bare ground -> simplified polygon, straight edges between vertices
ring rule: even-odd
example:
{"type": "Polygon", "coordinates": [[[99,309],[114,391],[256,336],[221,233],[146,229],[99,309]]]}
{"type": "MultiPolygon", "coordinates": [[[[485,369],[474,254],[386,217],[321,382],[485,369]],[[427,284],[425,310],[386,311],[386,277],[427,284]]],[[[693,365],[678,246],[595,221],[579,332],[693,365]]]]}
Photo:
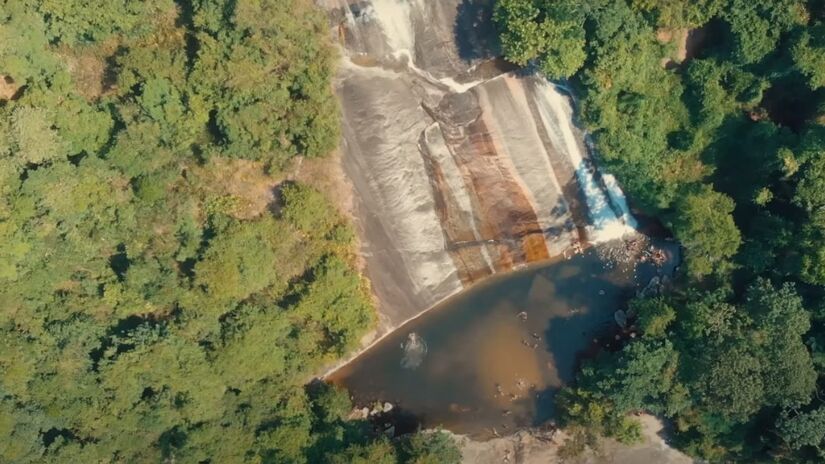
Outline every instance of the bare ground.
{"type": "Polygon", "coordinates": [[[467,464],[557,464],[565,463],[578,464],[638,464],[642,463],[671,464],[689,464],[696,461],[671,447],[661,438],[662,423],[656,418],[649,415],[644,415],[639,418],[643,427],[643,442],[632,446],[624,445],[611,440],[604,440],[600,449],[596,451],[589,451],[582,455],[573,459],[564,460],[559,455],[559,450],[567,437],[562,430],[551,437],[546,434],[528,431],[522,431],[512,435],[487,441],[474,441],[462,436],[457,436],[463,455],[463,462],[467,464]]]}

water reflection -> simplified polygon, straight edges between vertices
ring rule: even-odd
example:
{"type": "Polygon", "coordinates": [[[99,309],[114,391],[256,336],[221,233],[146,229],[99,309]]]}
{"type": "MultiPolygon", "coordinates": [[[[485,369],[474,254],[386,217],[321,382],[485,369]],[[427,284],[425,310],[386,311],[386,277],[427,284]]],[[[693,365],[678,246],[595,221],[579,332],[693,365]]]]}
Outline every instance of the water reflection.
{"type": "Polygon", "coordinates": [[[489,280],[446,302],[440,307],[404,326],[350,364],[334,374],[330,380],[348,387],[360,406],[379,401],[388,401],[417,416],[425,426],[443,426],[453,431],[481,437],[512,432],[515,428],[538,424],[553,415],[553,396],[563,384],[572,380],[579,353],[591,346],[595,335],[615,325],[614,313],[628,296],[657,272],[650,264],[635,269],[629,265],[605,266],[593,249],[571,259],[530,268],[489,280]]]}

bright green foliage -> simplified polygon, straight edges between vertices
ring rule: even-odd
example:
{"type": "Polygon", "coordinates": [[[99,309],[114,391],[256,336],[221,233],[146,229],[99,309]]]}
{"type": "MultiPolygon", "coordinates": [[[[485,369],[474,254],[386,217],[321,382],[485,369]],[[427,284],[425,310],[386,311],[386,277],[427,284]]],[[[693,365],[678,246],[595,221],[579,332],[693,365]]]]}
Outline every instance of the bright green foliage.
{"type": "Polygon", "coordinates": [[[701,26],[718,13],[724,4],[726,0],[700,0],[688,2],[684,2],[669,0],[631,0],[631,5],[636,11],[651,12],[657,16],[657,23],[665,27],[692,27],[701,26]]]}
{"type": "Polygon", "coordinates": [[[792,54],[796,65],[799,69],[808,79],[809,84],[812,89],[816,89],[825,86],[825,23],[819,23],[804,32],[792,49],[792,54]]]}
{"type": "Polygon", "coordinates": [[[683,245],[691,274],[697,277],[705,276],[724,265],[726,260],[735,254],[741,242],[741,237],[731,214],[734,208],[734,202],[726,195],[712,191],[708,186],[695,193],[688,193],[677,202],[678,215],[673,224],[673,230],[683,245]]]}
{"type": "Polygon", "coordinates": [[[796,194],[793,199],[794,203],[810,212],[821,211],[825,204],[825,157],[818,156],[803,166],[800,178],[796,188],[796,194]]]}
{"type": "Polygon", "coordinates": [[[352,407],[346,392],[305,390],[304,383],[322,366],[354,347],[375,320],[368,292],[352,261],[352,231],[323,195],[303,185],[285,186],[276,206],[239,213],[249,199],[225,186],[234,169],[243,169],[271,188],[274,181],[265,175],[299,156],[320,156],[333,147],[337,137],[337,114],[330,86],[333,53],[326,41],[326,21],[309,0],[220,1],[102,1],[25,0],[0,2],[0,72],[24,86],[13,101],[0,101],[0,463],[170,462],[325,462],[324,456],[339,456],[335,462],[396,462],[396,445],[370,436],[362,423],[345,420],[352,407]]]}
{"type": "Polygon", "coordinates": [[[335,212],[324,197],[317,191],[295,184],[285,185],[281,191],[281,195],[285,204],[282,215],[304,234],[315,237],[324,237],[330,234],[336,225],[334,220],[335,212]]]}
{"type": "Polygon", "coordinates": [[[41,0],[32,3],[45,20],[49,40],[72,45],[82,42],[99,42],[117,34],[129,36],[140,36],[151,32],[152,26],[146,23],[145,18],[161,15],[170,15],[175,13],[175,4],[170,0],[156,0],[145,2],[94,0],[84,3],[81,9],[75,3],[56,0],[41,0]]]}
{"type": "Polygon", "coordinates": [[[267,161],[278,167],[293,155],[318,156],[324,154],[338,140],[337,109],[329,88],[333,50],[321,41],[306,41],[307,34],[318,37],[326,33],[326,20],[309,2],[301,0],[243,2],[221,1],[200,3],[194,13],[195,35],[199,42],[199,58],[194,65],[192,79],[197,86],[208,90],[210,96],[221,96],[220,100],[214,102],[215,135],[226,145],[226,152],[232,156],[267,161]],[[272,79],[273,73],[278,75],[279,79],[272,79]],[[233,14],[225,14],[228,7],[233,14]]]}
{"type": "Polygon", "coordinates": [[[541,2],[533,0],[502,0],[497,2],[494,17],[501,30],[501,40],[505,56],[512,62],[522,65],[526,65],[535,60],[542,71],[552,78],[566,78],[575,73],[583,64],[585,57],[584,13],[580,3],[572,0],[563,0],[551,2],[541,2]]]}
{"type": "Polygon", "coordinates": [[[304,252],[298,244],[298,238],[282,223],[268,218],[255,222],[229,226],[223,233],[211,241],[194,269],[195,283],[203,288],[213,301],[241,301],[301,270],[305,262],[304,252]]]}
{"type": "Polygon", "coordinates": [[[15,160],[21,164],[38,164],[64,157],[68,154],[68,148],[57,132],[53,128],[54,124],[45,108],[17,107],[14,112],[11,119],[12,133],[8,134],[13,145],[9,148],[15,152],[15,160]]]}

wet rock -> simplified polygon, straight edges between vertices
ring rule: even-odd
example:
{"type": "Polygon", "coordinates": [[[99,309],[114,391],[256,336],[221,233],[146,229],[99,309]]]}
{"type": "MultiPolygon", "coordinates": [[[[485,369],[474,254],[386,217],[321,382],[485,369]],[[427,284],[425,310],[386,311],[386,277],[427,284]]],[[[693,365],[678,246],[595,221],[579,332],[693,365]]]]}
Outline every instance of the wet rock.
{"type": "Polygon", "coordinates": [[[557,256],[570,249],[579,254],[604,226],[627,225],[622,206],[614,205],[619,189],[594,164],[583,132],[574,122],[574,103],[567,90],[542,78],[499,69],[494,59],[479,52],[487,32],[495,42],[491,19],[493,1],[315,0],[329,12],[331,36],[344,48],[335,84],[343,115],[342,166],[354,192],[353,204],[366,270],[379,305],[383,331],[397,326],[431,306],[487,276],[557,256]],[[599,226],[595,227],[588,218],[589,206],[611,203],[609,209],[598,212],[599,226]]]}
{"type": "Polygon", "coordinates": [[[622,328],[626,328],[627,324],[627,315],[622,309],[618,310],[614,313],[614,319],[617,325],[622,328]]]}

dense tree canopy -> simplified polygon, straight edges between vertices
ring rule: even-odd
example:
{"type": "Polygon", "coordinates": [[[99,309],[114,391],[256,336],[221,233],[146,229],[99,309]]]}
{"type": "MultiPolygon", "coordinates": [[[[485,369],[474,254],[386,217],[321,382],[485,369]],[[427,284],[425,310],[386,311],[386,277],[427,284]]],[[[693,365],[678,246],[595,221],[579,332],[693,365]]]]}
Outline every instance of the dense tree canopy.
{"type": "Polygon", "coordinates": [[[330,87],[334,53],[326,41],[326,21],[309,0],[223,1],[2,0],[0,8],[0,82],[20,86],[12,97],[0,96],[0,462],[214,462],[428,462],[456,460],[454,445],[440,434],[415,439],[414,445],[373,437],[365,423],[345,420],[352,408],[347,392],[303,385],[317,370],[356,345],[375,318],[366,285],[354,266],[351,231],[336,209],[313,187],[276,181],[295,156],[321,156],[332,148],[337,138],[337,111],[330,87]],[[276,190],[271,206],[259,201],[276,190]]]}
{"type": "Polygon", "coordinates": [[[594,445],[593,431],[628,439],[627,413],[645,409],[673,420],[676,442],[682,449],[713,461],[821,462],[824,431],[820,389],[825,371],[825,166],[825,50],[823,39],[825,4],[818,0],[706,0],[698,1],[616,0],[586,0],[567,8],[568,3],[539,0],[499,0],[496,17],[506,58],[544,71],[551,78],[569,78],[580,100],[580,119],[593,136],[600,161],[616,174],[637,209],[659,218],[674,234],[684,248],[685,264],[672,292],[666,296],[632,301],[627,311],[640,335],[614,353],[604,353],[581,369],[576,386],[559,395],[564,420],[575,432],[571,450],[594,445]],[[561,42],[547,43],[547,29],[576,38],[573,60],[563,54],[561,42]]]}

